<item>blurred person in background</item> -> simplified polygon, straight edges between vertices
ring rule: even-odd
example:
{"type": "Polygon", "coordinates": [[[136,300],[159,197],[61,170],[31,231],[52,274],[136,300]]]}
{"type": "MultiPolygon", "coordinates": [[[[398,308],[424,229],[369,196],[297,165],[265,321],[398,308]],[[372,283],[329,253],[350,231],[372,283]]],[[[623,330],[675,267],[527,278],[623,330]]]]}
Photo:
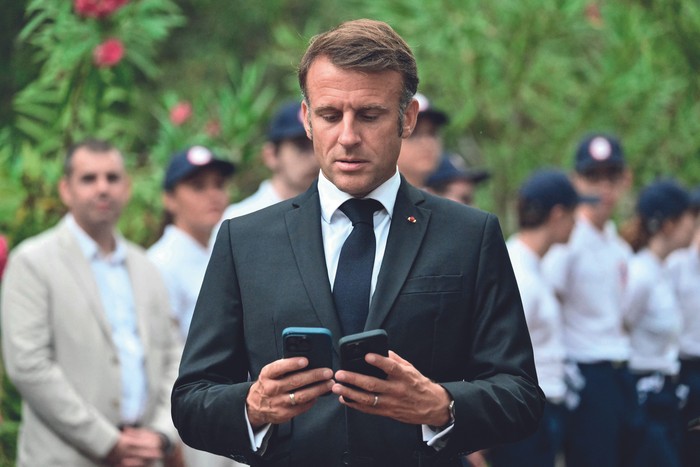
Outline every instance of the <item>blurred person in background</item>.
{"type": "Polygon", "coordinates": [[[490,172],[484,169],[480,169],[466,168],[463,159],[457,155],[452,155],[448,153],[444,153],[441,158],[437,168],[434,172],[430,174],[425,183],[427,191],[442,197],[467,205],[473,205],[475,192],[478,185],[488,180],[491,176],[490,172]]]}
{"type": "Polygon", "coordinates": [[[563,330],[567,361],[567,382],[570,391],[566,402],[571,414],[565,440],[566,467],[615,467],[621,465],[629,452],[630,434],[628,416],[637,399],[626,364],[630,353],[629,338],[623,326],[622,307],[630,248],[619,236],[611,219],[618,202],[629,186],[630,176],[619,140],[613,136],[597,133],[582,138],[575,153],[575,170],[572,179],[577,192],[583,196],[598,198],[596,204],[582,203],[577,209],[575,227],[567,244],[552,246],[544,258],[542,266],[546,278],[553,286],[562,306],[563,330]]]}
{"type": "Polygon", "coordinates": [[[681,431],[681,406],[687,393],[678,386],[679,366],[679,339],[683,325],[682,312],[668,271],[664,266],[664,261],[672,251],[689,246],[693,232],[695,219],[690,209],[689,194],[673,180],[661,180],[646,186],[639,195],[636,207],[636,216],[621,229],[623,237],[631,244],[635,254],[629,263],[629,277],[624,304],[625,323],[631,338],[631,352],[629,367],[634,379],[640,406],[639,431],[632,463],[634,467],[657,466],[680,467],[681,431]]]}
{"type": "Polygon", "coordinates": [[[697,427],[700,420],[700,185],[690,193],[690,205],[695,221],[695,229],[691,245],[687,248],[680,249],[670,254],[666,261],[670,276],[682,314],[683,322],[679,343],[680,347],[680,384],[687,386],[689,390],[686,403],[683,409],[683,422],[682,429],[684,433],[682,460],[684,467],[694,467],[700,465],[700,432],[697,427]]]}
{"type": "Polygon", "coordinates": [[[301,114],[301,104],[297,101],[291,101],[284,104],[278,109],[270,122],[267,134],[267,141],[262,148],[261,155],[264,164],[272,173],[271,177],[263,181],[255,193],[241,201],[228,206],[222,216],[222,220],[236,217],[250,213],[298,195],[305,191],[318,176],[319,168],[318,162],[314,156],[312,143],[306,135],[301,114]]]}
{"type": "Polygon", "coordinates": [[[177,436],[171,417],[169,394],[175,380],[181,350],[169,312],[167,290],[157,270],[141,248],[124,239],[115,228],[130,195],[130,185],[121,152],[105,141],[87,140],[68,149],[58,193],[70,212],[53,228],[18,245],[11,254],[2,284],[2,341],[6,371],[22,397],[22,419],[19,431],[17,465],[21,467],[52,466],[93,467],[106,465],[123,466],[153,466],[169,458],[177,436]]]}
{"type": "MultiPolygon", "coordinates": [[[[148,250],[148,255],[163,275],[169,294],[172,318],[178,323],[181,340],[185,341],[198,295],[211,252],[210,237],[228,203],[228,184],[235,170],[234,165],[224,159],[216,158],[210,150],[202,146],[193,146],[173,155],[166,170],[163,183],[165,216],[163,236],[148,250]]],[[[183,452],[185,465],[189,467],[222,467],[238,465],[235,461],[184,445],[183,452]]]]}
{"type": "Polygon", "coordinates": [[[558,170],[544,169],[534,173],[520,186],[517,207],[519,230],[506,242],[518,284],[532,343],[539,383],[547,398],[544,415],[537,432],[533,435],[519,442],[500,446],[490,450],[489,457],[494,467],[554,467],[562,448],[566,424],[566,410],[564,404],[566,389],[564,368],[565,352],[562,331],[560,305],[551,286],[542,274],[540,262],[552,245],[567,242],[575,224],[575,208],[582,201],[593,201],[579,197],[567,176],[558,170]]]}
{"type": "MultiPolygon", "coordinates": [[[[477,184],[489,178],[490,174],[484,170],[469,170],[462,168],[463,162],[459,156],[444,153],[441,159],[437,170],[430,175],[426,182],[426,191],[462,204],[469,205],[473,205],[473,193],[477,184]]],[[[485,467],[488,465],[485,457],[485,452],[477,451],[466,456],[464,460],[467,467],[485,467]]]]}
{"type": "Polygon", "coordinates": [[[441,131],[442,127],[448,123],[449,119],[446,113],[432,106],[429,100],[422,93],[416,93],[415,98],[418,102],[419,108],[417,124],[412,134],[403,141],[398,161],[399,172],[403,175],[410,184],[419,188],[425,188],[428,177],[437,169],[443,150],[441,131]]]}
{"type": "Polygon", "coordinates": [[[165,215],[163,234],[148,250],[148,255],[162,273],[169,291],[172,315],[178,324],[183,342],[187,335],[197,297],[210,255],[211,249],[210,240],[212,233],[228,203],[228,194],[227,187],[234,170],[233,164],[225,160],[216,158],[210,150],[202,146],[193,146],[173,155],[166,170],[163,185],[163,200],[165,215]]]}

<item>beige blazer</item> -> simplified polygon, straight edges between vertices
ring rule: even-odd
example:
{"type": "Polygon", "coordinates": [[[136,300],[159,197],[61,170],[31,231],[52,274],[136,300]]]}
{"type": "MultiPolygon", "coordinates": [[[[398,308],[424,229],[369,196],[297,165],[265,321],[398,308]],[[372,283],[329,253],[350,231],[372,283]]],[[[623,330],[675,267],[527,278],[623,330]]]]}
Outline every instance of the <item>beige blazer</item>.
{"type": "MultiPolygon", "coordinates": [[[[101,461],[116,443],[119,435],[121,382],[119,361],[109,325],[89,263],[84,257],[74,236],[64,220],[55,227],[20,244],[11,254],[2,285],[2,340],[6,371],[23,398],[22,415],[18,444],[18,466],[64,466],[77,467],[102,465],[101,461]]],[[[166,289],[156,268],[148,261],[141,247],[127,242],[127,266],[132,283],[139,333],[143,343],[148,384],[148,400],[142,424],[165,434],[172,440],[177,439],[170,413],[170,392],[177,373],[181,349],[177,343],[176,330],[169,316],[166,289]]]]}

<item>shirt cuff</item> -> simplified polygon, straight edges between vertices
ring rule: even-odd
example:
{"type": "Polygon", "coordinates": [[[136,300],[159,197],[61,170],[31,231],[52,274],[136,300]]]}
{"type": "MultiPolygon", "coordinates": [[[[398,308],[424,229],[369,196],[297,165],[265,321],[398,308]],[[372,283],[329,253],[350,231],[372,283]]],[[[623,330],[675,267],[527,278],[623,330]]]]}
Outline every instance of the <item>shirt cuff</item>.
{"type": "Polygon", "coordinates": [[[269,433],[273,424],[269,423],[263,426],[256,431],[254,431],[249,421],[247,413],[247,406],[244,411],[247,428],[252,451],[260,455],[264,454],[264,452],[267,446],[266,439],[267,434],[269,433]]]}
{"type": "Polygon", "coordinates": [[[427,445],[438,451],[444,447],[447,443],[448,437],[449,432],[454,428],[454,422],[442,430],[438,432],[433,430],[427,425],[422,425],[422,435],[423,441],[427,443],[427,445]]]}

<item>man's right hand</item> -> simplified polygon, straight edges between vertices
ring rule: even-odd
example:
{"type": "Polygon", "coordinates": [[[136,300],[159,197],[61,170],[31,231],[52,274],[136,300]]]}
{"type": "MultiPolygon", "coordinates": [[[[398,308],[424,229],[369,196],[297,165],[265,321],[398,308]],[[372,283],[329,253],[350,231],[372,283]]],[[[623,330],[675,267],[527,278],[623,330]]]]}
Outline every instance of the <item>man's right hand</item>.
{"type": "Polygon", "coordinates": [[[160,435],[156,432],[141,428],[125,428],[121,433],[116,445],[112,449],[106,459],[108,464],[115,467],[146,467],[151,465],[156,460],[163,458],[160,435]]]}
{"type": "Polygon", "coordinates": [[[263,367],[258,378],[250,388],[246,401],[246,409],[251,426],[255,430],[269,423],[276,424],[285,422],[300,414],[309,410],[313,405],[318,397],[330,391],[333,386],[333,371],[329,368],[322,368],[303,371],[299,371],[308,365],[308,360],[302,356],[275,361],[263,367]]]}

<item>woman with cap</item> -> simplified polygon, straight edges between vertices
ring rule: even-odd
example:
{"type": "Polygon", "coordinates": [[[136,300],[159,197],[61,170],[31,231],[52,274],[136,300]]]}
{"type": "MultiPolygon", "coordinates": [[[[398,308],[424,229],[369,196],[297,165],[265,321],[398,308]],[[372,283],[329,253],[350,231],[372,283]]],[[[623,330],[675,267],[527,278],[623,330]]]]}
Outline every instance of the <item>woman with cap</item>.
{"type": "Polygon", "coordinates": [[[684,467],[697,466],[700,461],[700,429],[698,424],[700,420],[700,185],[691,192],[690,199],[691,210],[695,219],[695,229],[692,242],[689,247],[677,250],[670,255],[666,262],[683,318],[683,325],[679,341],[680,349],[680,383],[688,387],[688,394],[686,403],[683,409],[683,423],[682,428],[684,432],[682,454],[683,463],[684,467]]]}
{"type": "Polygon", "coordinates": [[[665,180],[652,183],[642,190],[637,201],[636,217],[621,231],[636,253],[629,263],[629,278],[623,307],[625,322],[631,341],[631,352],[629,367],[635,379],[640,411],[637,421],[638,437],[632,466],[680,466],[680,409],[682,393],[678,386],[679,364],[679,339],[683,323],[678,301],[664,262],[671,252],[689,245],[692,236],[694,220],[691,212],[689,194],[674,181],[665,180]]]}
{"type": "Polygon", "coordinates": [[[212,233],[228,203],[227,181],[234,172],[234,166],[230,162],[215,158],[209,149],[199,146],[194,146],[174,155],[171,160],[165,174],[163,200],[165,210],[164,229],[162,236],[148,251],[149,257],[157,265],[164,275],[169,289],[174,318],[178,320],[183,340],[186,337],[199,290],[210,255],[209,241],[212,233]]]}
{"type": "MultiPolygon", "coordinates": [[[[215,157],[209,149],[201,146],[194,146],[173,155],[165,174],[163,200],[165,210],[164,229],[161,237],[148,251],[148,256],[156,265],[162,274],[168,290],[173,318],[177,321],[183,342],[187,335],[194,308],[211,252],[210,238],[228,203],[227,183],[234,172],[234,166],[229,162],[215,157]]],[[[206,452],[184,447],[183,452],[186,467],[210,466],[215,467],[228,467],[238,465],[235,461],[206,452]]]]}

